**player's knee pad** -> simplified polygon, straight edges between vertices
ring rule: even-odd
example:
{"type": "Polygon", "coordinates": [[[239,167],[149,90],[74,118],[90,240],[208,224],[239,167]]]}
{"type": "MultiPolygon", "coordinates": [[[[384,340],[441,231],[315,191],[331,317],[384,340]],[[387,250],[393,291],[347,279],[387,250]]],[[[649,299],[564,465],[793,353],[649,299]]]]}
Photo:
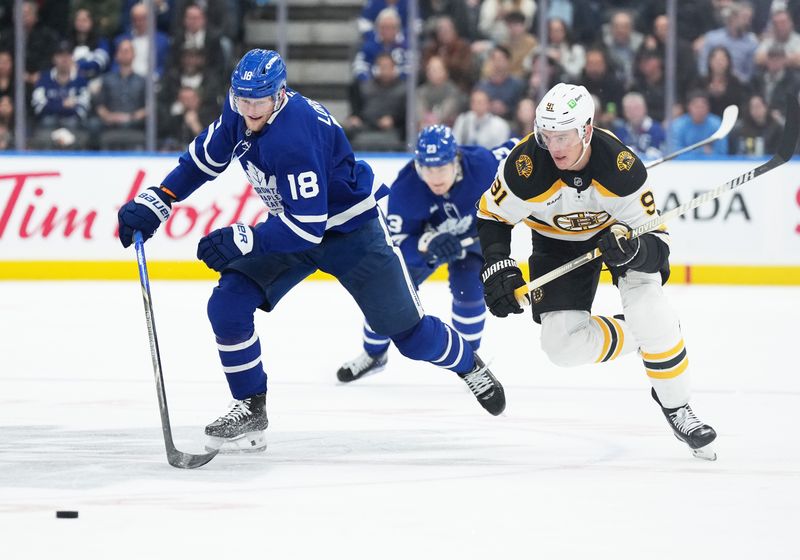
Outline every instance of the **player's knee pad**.
{"type": "Polygon", "coordinates": [[[667,344],[674,344],[680,337],[679,318],[669,303],[668,299],[662,288],[660,275],[629,271],[624,277],[620,278],[619,285],[625,319],[640,345],[644,348],[657,347],[667,344]]]}
{"type": "Polygon", "coordinates": [[[483,286],[480,280],[480,273],[483,263],[483,258],[473,253],[467,253],[465,258],[452,262],[448,266],[450,290],[454,299],[462,301],[470,301],[483,300],[483,286]]]}
{"type": "Polygon", "coordinates": [[[589,313],[585,311],[568,310],[542,313],[541,347],[553,364],[563,367],[570,367],[592,363],[596,357],[597,351],[597,345],[594,340],[596,336],[589,313]]]}
{"type": "Polygon", "coordinates": [[[208,301],[207,310],[208,317],[217,338],[220,342],[230,341],[237,342],[251,334],[254,328],[253,314],[264,299],[264,294],[260,287],[241,273],[232,271],[223,273],[218,284],[214,289],[208,301]]]}

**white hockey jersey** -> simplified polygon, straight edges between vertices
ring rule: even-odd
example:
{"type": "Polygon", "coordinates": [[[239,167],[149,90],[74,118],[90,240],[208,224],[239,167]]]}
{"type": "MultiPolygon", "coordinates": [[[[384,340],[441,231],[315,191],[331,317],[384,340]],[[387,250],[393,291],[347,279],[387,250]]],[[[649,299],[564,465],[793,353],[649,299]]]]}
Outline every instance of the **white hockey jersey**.
{"type": "MultiPolygon", "coordinates": [[[[569,241],[586,241],[617,221],[634,228],[652,219],[657,211],[655,199],[651,190],[646,186],[647,172],[641,160],[612,134],[602,129],[594,128],[591,144],[592,153],[585,168],[577,172],[559,170],[546,150],[540,147],[532,134],[521,140],[500,165],[498,173],[490,188],[484,193],[478,204],[478,217],[511,225],[523,222],[542,236],[569,241]]],[[[653,233],[668,243],[665,227],[653,233]]]]}

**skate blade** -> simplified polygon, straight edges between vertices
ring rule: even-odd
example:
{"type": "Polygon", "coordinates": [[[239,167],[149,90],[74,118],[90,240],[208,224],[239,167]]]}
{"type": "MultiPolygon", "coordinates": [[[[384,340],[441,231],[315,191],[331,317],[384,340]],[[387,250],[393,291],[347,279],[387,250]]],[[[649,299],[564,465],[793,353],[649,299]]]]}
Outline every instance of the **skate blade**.
{"type": "Polygon", "coordinates": [[[267,446],[266,439],[264,431],[258,431],[244,434],[236,438],[225,438],[209,436],[205,445],[205,449],[210,452],[216,450],[221,454],[256,453],[265,451],[267,446]]]}
{"type": "Polygon", "coordinates": [[[710,444],[700,448],[692,450],[693,455],[697,458],[709,461],[716,461],[717,455],[712,445],[710,444]]]}
{"type": "Polygon", "coordinates": [[[367,372],[361,374],[357,376],[345,378],[342,378],[337,375],[337,379],[342,383],[349,383],[380,372],[386,368],[386,364],[376,367],[367,372]]]}

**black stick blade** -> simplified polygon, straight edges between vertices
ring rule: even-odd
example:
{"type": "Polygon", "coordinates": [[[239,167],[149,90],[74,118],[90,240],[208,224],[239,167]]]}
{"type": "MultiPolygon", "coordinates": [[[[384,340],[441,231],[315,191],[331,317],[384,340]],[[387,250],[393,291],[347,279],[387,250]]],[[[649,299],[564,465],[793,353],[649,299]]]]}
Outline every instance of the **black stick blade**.
{"type": "Polygon", "coordinates": [[[167,452],[167,456],[169,464],[174,467],[184,469],[192,469],[200,467],[211,461],[217,454],[218,449],[205,454],[192,454],[179,451],[176,449],[167,452]]]}

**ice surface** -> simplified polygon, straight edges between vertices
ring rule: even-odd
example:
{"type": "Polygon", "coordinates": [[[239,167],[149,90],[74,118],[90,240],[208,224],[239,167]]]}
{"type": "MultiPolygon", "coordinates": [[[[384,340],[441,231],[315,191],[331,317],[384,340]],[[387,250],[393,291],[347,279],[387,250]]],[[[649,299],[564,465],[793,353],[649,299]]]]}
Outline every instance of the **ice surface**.
{"type": "MultiPolygon", "coordinates": [[[[488,321],[482,355],[505,386],[509,405],[501,417],[488,416],[454,375],[407,360],[392,350],[386,371],[348,385],[337,384],[335,369],[360,351],[360,318],[355,306],[337,283],[308,282],[291,292],[272,315],[259,314],[257,324],[270,377],[268,451],[254,456],[219,456],[201,470],[181,471],[167,465],[165,458],[138,283],[7,283],[0,283],[0,315],[4,327],[0,355],[0,558],[14,560],[46,558],[130,559],[255,557],[272,559],[339,558],[355,559],[656,558],[800,558],[795,534],[800,522],[800,380],[797,359],[800,288],[667,287],[679,313],[691,362],[695,412],[719,431],[717,463],[699,461],[675,439],[651,398],[640,360],[630,355],[615,363],[564,370],[548,364],[538,347],[539,329],[527,315],[488,321]],[[79,519],[55,519],[55,510],[79,510],[79,519]]],[[[175,439],[181,451],[201,451],[203,426],[226,409],[229,397],[204,312],[212,283],[154,282],[152,291],[175,439]]],[[[429,312],[450,316],[446,283],[425,284],[421,295],[429,312]]],[[[594,312],[611,315],[620,311],[616,290],[603,284],[594,312]]]]}

